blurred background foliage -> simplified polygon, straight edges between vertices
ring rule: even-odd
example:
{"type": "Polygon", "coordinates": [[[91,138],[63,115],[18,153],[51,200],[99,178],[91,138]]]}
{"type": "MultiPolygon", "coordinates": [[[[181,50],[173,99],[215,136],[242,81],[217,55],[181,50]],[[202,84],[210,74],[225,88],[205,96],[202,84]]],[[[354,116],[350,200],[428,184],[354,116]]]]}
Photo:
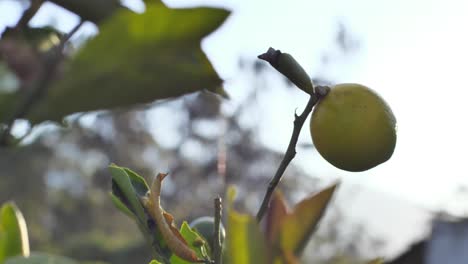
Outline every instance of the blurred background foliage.
{"type": "MultiPolygon", "coordinates": [[[[97,260],[112,263],[147,263],[151,256],[136,226],[124,215],[115,209],[108,195],[110,188],[110,176],[106,166],[112,163],[131,168],[148,180],[163,169],[172,175],[167,179],[163,199],[164,204],[179,221],[212,214],[212,200],[216,195],[224,192],[228,184],[238,185],[238,208],[253,213],[257,210],[267,185],[283,155],[272,150],[258,140],[257,123],[246,122],[246,118],[259,110],[258,97],[271,91],[270,84],[280,79],[270,77],[275,71],[255,58],[239,58],[238,68],[251,85],[242,89],[246,91],[243,102],[235,104],[211,92],[200,91],[175,99],[160,100],[143,107],[77,114],[67,118],[67,125],[63,127],[45,123],[31,129],[25,120],[18,120],[14,123],[13,134],[19,141],[18,145],[0,148],[0,201],[14,200],[24,214],[28,224],[32,249],[66,256],[79,260],[97,260]]],[[[377,252],[384,242],[366,233],[365,226],[358,225],[345,232],[340,227],[344,217],[340,205],[332,204],[324,221],[305,252],[304,263],[356,263],[369,258],[368,252],[377,252]]],[[[306,172],[295,166],[290,165],[280,186],[290,204],[321,188],[324,184],[310,172],[306,172]]],[[[324,53],[322,60],[325,68],[359,48],[359,44],[342,23],[338,25],[335,41],[337,45],[324,53]]],[[[15,70],[0,62],[0,86],[5,92],[29,81],[28,77],[15,76],[15,70]]],[[[101,24],[101,17],[87,9],[82,16],[101,24]]],[[[322,76],[312,76],[316,84],[330,84],[334,82],[322,76]]],[[[297,151],[314,147],[310,144],[301,144],[297,151]]],[[[284,78],[286,85],[284,89],[293,89],[292,85],[284,78]]],[[[80,42],[75,44],[68,52],[79,49],[80,42]]],[[[95,1],[85,1],[90,5],[97,5],[95,1]]],[[[284,121],[284,126],[292,126],[291,122],[284,121]]],[[[34,67],[35,59],[31,59],[30,67],[34,67]]],[[[105,1],[115,6],[117,1],[105,1]]],[[[71,2],[56,0],[57,4],[71,2]]],[[[73,6],[65,6],[71,10],[75,10],[73,6]]],[[[107,12],[101,16],[111,16],[107,12]]]]}

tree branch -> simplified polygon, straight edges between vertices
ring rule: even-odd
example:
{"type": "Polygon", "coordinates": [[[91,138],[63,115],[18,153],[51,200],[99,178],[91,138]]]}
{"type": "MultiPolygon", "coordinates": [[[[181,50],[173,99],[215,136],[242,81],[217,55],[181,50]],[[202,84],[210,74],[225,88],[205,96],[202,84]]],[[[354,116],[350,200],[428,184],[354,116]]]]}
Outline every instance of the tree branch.
{"type": "MultiPolygon", "coordinates": [[[[312,110],[314,105],[318,102],[318,100],[326,95],[330,89],[328,86],[321,86],[313,87],[313,89],[307,89],[309,88],[304,86],[299,88],[309,91],[310,95],[310,98],[303,112],[299,116],[295,114],[294,126],[291,138],[285,154],[274,176],[270,182],[260,208],[256,217],[258,222],[260,222],[268,209],[271,197],[274,191],[281,180],[282,176],[290,162],[292,161],[296,154],[296,147],[301,130],[305,121],[312,110]]],[[[307,85],[305,73],[300,65],[294,61],[286,66],[294,67],[291,69],[280,68],[286,65],[278,65],[278,56],[283,54],[271,48],[270,48],[267,53],[260,55],[259,58],[267,61],[280,72],[290,79],[301,79],[303,82],[294,82],[296,85],[301,84],[307,85]]],[[[294,59],[291,56],[290,59],[294,59]]]]}
{"type": "Polygon", "coordinates": [[[26,27],[31,19],[32,19],[41,6],[44,1],[42,0],[31,0],[30,2],[30,6],[24,11],[21,17],[17,23],[15,27],[15,29],[19,30],[26,27]]]}
{"type": "Polygon", "coordinates": [[[67,43],[70,39],[81,27],[84,23],[85,22],[82,18],[79,23],[67,34],[62,37],[59,44],[57,48],[57,51],[62,54],[64,48],[67,43]]]}
{"type": "Polygon", "coordinates": [[[302,114],[300,115],[295,114],[294,127],[292,135],[286,152],[274,176],[270,182],[266,193],[263,200],[260,208],[257,214],[257,221],[260,222],[269,207],[269,203],[273,192],[279,183],[285,170],[296,154],[296,150],[295,149],[301,129],[308,115],[309,115],[317,101],[317,97],[315,95],[311,95],[309,100],[302,114]]]}
{"type": "Polygon", "coordinates": [[[18,105],[16,109],[11,116],[6,122],[6,127],[0,136],[0,145],[8,145],[8,140],[14,121],[25,116],[30,111],[32,107],[45,92],[53,78],[56,69],[63,58],[63,49],[67,42],[76,31],[81,27],[84,22],[82,19],[68,34],[63,37],[58,45],[49,52],[43,62],[43,64],[36,80],[28,87],[25,90],[29,92],[18,105]]]}

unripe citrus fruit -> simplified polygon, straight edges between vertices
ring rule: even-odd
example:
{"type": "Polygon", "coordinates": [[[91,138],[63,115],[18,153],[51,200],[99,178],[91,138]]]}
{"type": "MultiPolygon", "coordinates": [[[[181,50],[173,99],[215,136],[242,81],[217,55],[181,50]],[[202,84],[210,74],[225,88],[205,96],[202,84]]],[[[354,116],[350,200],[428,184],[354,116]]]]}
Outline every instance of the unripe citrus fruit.
{"type": "Polygon", "coordinates": [[[396,143],[396,120],[389,106],[380,96],[370,89],[363,85],[346,83],[334,86],[327,95],[318,102],[314,109],[311,119],[310,127],[313,143],[322,157],[336,167],[344,170],[356,172],[370,169],[386,161],[392,156],[396,143]]]}
{"type": "MultiPolygon", "coordinates": [[[[211,249],[212,247],[213,249],[214,237],[214,218],[209,216],[204,216],[196,219],[192,222],[190,223],[190,227],[197,230],[198,233],[204,237],[207,241],[211,249]]],[[[225,238],[225,229],[223,225],[221,223],[220,228],[220,234],[221,242],[223,242],[225,238]]]]}

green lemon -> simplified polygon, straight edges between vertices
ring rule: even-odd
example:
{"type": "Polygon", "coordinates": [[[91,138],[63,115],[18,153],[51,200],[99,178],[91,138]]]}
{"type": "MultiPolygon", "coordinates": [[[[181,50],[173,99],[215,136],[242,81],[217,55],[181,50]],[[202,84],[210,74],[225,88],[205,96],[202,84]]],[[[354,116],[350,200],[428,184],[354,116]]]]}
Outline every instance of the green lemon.
{"type": "Polygon", "coordinates": [[[316,148],[323,158],[336,167],[344,170],[356,172],[368,170],[386,161],[392,156],[396,143],[396,120],[388,104],[377,94],[367,87],[359,84],[344,83],[333,86],[327,96],[321,99],[315,107],[311,119],[310,127],[313,142],[316,148]]]}
{"type": "MultiPolygon", "coordinates": [[[[214,237],[214,217],[207,216],[203,216],[196,219],[192,222],[190,223],[190,227],[196,230],[201,235],[206,239],[211,249],[212,247],[213,249],[214,237]]],[[[225,229],[223,225],[221,224],[220,228],[220,232],[221,242],[223,242],[225,238],[225,229]]]]}

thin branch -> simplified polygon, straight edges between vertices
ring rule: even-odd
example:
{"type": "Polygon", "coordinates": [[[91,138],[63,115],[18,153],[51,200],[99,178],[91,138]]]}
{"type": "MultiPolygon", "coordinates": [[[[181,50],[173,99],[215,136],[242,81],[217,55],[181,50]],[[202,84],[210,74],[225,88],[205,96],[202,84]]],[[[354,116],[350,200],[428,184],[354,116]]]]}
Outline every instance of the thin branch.
{"type": "Polygon", "coordinates": [[[80,20],[78,24],[67,34],[62,37],[59,44],[57,48],[58,52],[62,53],[65,46],[70,39],[81,27],[84,23],[85,22],[84,20],[80,20]]]}
{"type": "Polygon", "coordinates": [[[32,19],[37,12],[40,8],[44,1],[42,0],[31,0],[30,6],[24,11],[21,17],[18,21],[15,27],[15,29],[21,30],[21,29],[26,27],[31,19],[32,19]]]}
{"type": "Polygon", "coordinates": [[[8,140],[14,121],[27,115],[27,114],[38,100],[46,91],[49,85],[52,80],[57,67],[62,60],[64,55],[63,50],[66,44],[73,34],[75,34],[85,21],[80,21],[68,34],[63,37],[58,45],[52,50],[47,55],[43,61],[43,64],[37,78],[30,86],[25,88],[26,91],[30,91],[18,105],[16,109],[9,119],[7,119],[5,128],[0,136],[0,145],[4,146],[8,144],[8,140]]]}
{"type": "Polygon", "coordinates": [[[307,117],[311,113],[313,106],[317,103],[317,98],[315,95],[311,95],[309,100],[302,114],[300,115],[295,114],[294,127],[292,135],[286,152],[274,176],[270,182],[266,193],[261,206],[257,214],[257,221],[260,222],[269,207],[269,203],[273,192],[279,183],[285,170],[296,154],[295,148],[300,134],[301,129],[307,117]]]}
{"type": "Polygon", "coordinates": [[[221,229],[222,208],[222,202],[221,197],[218,196],[218,197],[214,199],[214,206],[215,210],[214,219],[214,243],[213,247],[214,247],[213,253],[214,259],[214,264],[221,264],[222,262],[222,245],[220,227],[221,229]]]}
{"type": "MultiPolygon", "coordinates": [[[[294,158],[296,154],[296,147],[300,133],[304,123],[311,112],[314,106],[320,98],[325,97],[330,88],[326,86],[316,86],[310,94],[310,98],[303,112],[299,116],[295,114],[294,126],[291,138],[285,154],[274,176],[270,182],[260,208],[256,217],[258,222],[260,222],[268,209],[271,197],[273,193],[280,181],[288,165],[294,158]]],[[[259,58],[268,61],[273,66],[278,69],[277,66],[279,51],[270,48],[267,53],[260,55],[259,58]]],[[[288,72],[297,72],[296,69],[288,69],[288,72]]],[[[300,64],[296,64],[299,68],[300,64]]],[[[280,72],[284,74],[284,70],[280,72]]]]}

